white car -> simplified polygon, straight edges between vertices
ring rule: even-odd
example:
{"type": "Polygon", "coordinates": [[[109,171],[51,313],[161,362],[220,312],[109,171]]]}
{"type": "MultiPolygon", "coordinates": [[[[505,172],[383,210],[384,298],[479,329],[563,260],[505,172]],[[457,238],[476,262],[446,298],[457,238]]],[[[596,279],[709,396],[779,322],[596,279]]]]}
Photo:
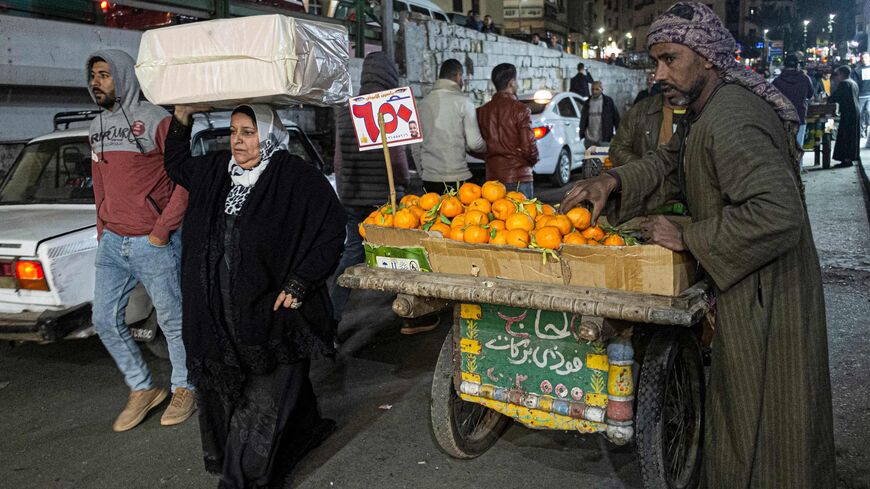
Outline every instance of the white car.
{"type": "MultiPolygon", "coordinates": [[[[553,184],[558,187],[564,186],[569,182],[572,171],[582,167],[585,151],[582,135],[580,133],[580,116],[584,98],[571,92],[553,93],[544,89],[535,93],[518,95],[518,100],[528,106],[531,111],[531,123],[539,154],[539,162],[532,168],[535,174],[549,177],[553,184]]],[[[468,157],[469,165],[474,171],[484,168],[482,160],[468,157]]]]}
{"type": "MultiPolygon", "coordinates": [[[[0,186],[0,340],[49,342],[67,338],[82,338],[95,334],[91,321],[91,303],[93,299],[97,238],[91,172],[91,155],[87,125],[97,111],[60,113],[55,118],[55,132],[32,140],[25,146],[0,186]]],[[[166,347],[159,330],[150,300],[141,285],[133,291],[126,313],[126,319],[135,338],[146,343],[159,356],[167,357],[166,347]]],[[[196,117],[192,142],[194,155],[229,147],[228,112],[196,117]]],[[[319,155],[305,134],[293,122],[285,121],[290,136],[290,151],[322,169],[324,165],[319,155]]]]}

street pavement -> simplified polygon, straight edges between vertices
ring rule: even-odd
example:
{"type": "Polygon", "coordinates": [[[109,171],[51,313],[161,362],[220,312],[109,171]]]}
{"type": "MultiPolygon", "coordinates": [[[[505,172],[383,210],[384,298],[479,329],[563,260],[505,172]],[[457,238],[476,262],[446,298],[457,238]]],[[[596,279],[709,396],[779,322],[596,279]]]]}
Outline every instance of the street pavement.
{"type": "MultiPolygon", "coordinates": [[[[538,432],[513,424],[495,446],[476,460],[453,460],[438,450],[430,434],[428,409],[431,374],[452,315],[445,313],[437,331],[413,336],[399,335],[400,320],[390,311],[390,296],[366,291],[354,291],[340,333],[344,339],[339,359],[314,361],[312,376],[324,415],[338,421],[337,431],[298,465],[287,488],[516,488],[532,486],[565,486],[603,489],[642,488],[637,460],[631,449],[614,447],[602,437],[560,432],[538,432]]],[[[218,480],[203,471],[196,419],[175,427],[160,427],[158,410],[134,430],[116,435],[110,426],[126,400],[127,391],[117,370],[97,338],[44,345],[1,345],[0,355],[0,488],[79,489],[113,488],[213,488],[218,480]]],[[[856,167],[805,173],[808,205],[825,281],[839,489],[870,488],[870,456],[865,444],[870,437],[870,383],[860,375],[870,367],[870,227],[856,167]]],[[[157,379],[168,382],[169,363],[145,353],[157,379]]],[[[561,192],[540,184],[538,193],[544,200],[558,201],[561,192]]]]}

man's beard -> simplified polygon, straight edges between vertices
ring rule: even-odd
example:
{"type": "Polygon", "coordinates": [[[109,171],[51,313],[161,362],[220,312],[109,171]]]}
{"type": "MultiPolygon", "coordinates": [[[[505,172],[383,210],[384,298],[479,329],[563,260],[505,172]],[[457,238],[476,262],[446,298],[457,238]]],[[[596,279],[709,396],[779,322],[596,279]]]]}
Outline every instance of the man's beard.
{"type": "Polygon", "coordinates": [[[671,85],[663,83],[662,88],[663,92],[667,93],[669,89],[677,95],[665,96],[671,106],[688,106],[700,97],[705,85],[705,81],[699,77],[688,91],[682,91],[671,85]]]}
{"type": "Polygon", "coordinates": [[[97,99],[97,104],[103,108],[111,110],[114,106],[117,100],[114,94],[108,94],[105,92],[101,91],[95,91],[95,100],[97,92],[102,93],[102,101],[97,99]]]}

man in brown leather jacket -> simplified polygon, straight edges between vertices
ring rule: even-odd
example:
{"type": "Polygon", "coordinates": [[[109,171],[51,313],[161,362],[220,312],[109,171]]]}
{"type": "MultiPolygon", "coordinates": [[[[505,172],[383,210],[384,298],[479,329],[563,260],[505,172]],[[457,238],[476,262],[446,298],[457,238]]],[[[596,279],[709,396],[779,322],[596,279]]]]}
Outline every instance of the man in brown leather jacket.
{"type": "Polygon", "coordinates": [[[499,180],[510,190],[519,190],[529,198],[533,197],[533,173],[532,168],[538,161],[538,151],[531,126],[530,109],[516,98],[518,85],[516,67],[508,62],[497,66],[493,69],[491,78],[497,92],[490,101],[478,109],[477,115],[481,133],[487,145],[486,162],[486,180],[499,180]]]}

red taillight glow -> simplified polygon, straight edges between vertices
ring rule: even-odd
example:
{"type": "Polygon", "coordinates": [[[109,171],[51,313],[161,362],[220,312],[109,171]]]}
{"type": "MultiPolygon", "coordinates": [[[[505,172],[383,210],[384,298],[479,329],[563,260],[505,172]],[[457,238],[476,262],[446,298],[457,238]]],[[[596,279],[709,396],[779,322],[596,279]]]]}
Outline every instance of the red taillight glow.
{"type": "Polygon", "coordinates": [[[44,269],[39,261],[31,260],[19,260],[15,262],[15,276],[21,289],[36,290],[49,290],[47,282],[45,278],[44,269]]]}
{"type": "Polygon", "coordinates": [[[105,12],[108,10],[109,6],[109,2],[105,0],[104,0],[100,2],[100,7],[103,12],[105,12]]]}
{"type": "Polygon", "coordinates": [[[533,128],[533,131],[535,139],[541,139],[547,135],[550,131],[549,127],[541,126],[543,127],[537,127],[533,128]]]}

